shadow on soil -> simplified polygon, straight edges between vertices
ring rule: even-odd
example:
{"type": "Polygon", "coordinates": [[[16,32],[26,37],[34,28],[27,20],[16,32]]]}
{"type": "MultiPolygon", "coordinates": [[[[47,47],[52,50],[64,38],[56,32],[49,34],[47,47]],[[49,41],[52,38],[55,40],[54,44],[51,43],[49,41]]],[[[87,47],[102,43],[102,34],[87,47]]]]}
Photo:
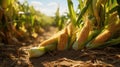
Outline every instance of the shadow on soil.
{"type": "Polygon", "coordinates": [[[116,46],[114,47],[108,47],[103,49],[102,47],[102,49],[86,50],[77,51],[71,50],[61,51],[61,52],[59,51],[49,52],[42,56],[37,58],[31,58],[30,60],[34,67],[90,67],[88,66],[93,67],[99,67],[97,66],[104,67],[119,67],[120,65],[120,49],[119,49],[120,47],[116,47],[116,46]]]}

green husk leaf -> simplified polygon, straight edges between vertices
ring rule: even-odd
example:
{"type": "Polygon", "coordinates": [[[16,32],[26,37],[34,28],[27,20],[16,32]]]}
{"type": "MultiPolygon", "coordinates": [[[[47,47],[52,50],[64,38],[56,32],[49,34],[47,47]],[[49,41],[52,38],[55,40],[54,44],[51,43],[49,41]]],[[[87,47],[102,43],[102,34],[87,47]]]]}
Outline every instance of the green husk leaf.
{"type": "Polygon", "coordinates": [[[37,57],[41,56],[46,53],[46,52],[55,50],[56,48],[56,43],[57,45],[56,41],[55,43],[45,46],[33,47],[28,50],[28,51],[30,58],[33,57],[37,57]]]}
{"type": "Polygon", "coordinates": [[[78,6],[80,10],[82,10],[84,5],[83,1],[82,0],[78,0],[79,4],[79,6],[78,6]]]}
{"type": "Polygon", "coordinates": [[[78,50],[79,49],[78,46],[78,41],[75,41],[73,45],[72,44],[72,48],[75,50],[78,50]]]}
{"type": "Polygon", "coordinates": [[[120,37],[117,38],[113,39],[112,39],[104,43],[103,46],[100,47],[103,47],[110,46],[120,44],[120,37]]]}
{"type": "Polygon", "coordinates": [[[42,56],[45,52],[46,54],[45,47],[33,47],[28,50],[29,55],[30,59],[32,57],[37,57],[42,56]]]}

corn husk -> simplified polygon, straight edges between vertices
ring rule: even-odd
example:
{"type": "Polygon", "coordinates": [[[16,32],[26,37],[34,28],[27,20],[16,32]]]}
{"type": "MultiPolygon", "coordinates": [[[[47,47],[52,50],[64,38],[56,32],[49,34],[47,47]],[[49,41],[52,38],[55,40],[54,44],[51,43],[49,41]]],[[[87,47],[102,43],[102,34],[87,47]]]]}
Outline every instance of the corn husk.
{"type": "Polygon", "coordinates": [[[46,47],[33,47],[28,50],[29,56],[30,58],[34,57],[38,57],[41,56],[46,53],[45,48],[46,47]]]}
{"type": "Polygon", "coordinates": [[[97,37],[94,38],[96,39],[94,39],[89,43],[88,43],[87,47],[90,48],[94,48],[104,45],[104,43],[110,39],[114,33],[120,30],[120,22],[118,18],[116,13],[114,13],[112,14],[110,19],[111,19],[109,22],[109,23],[97,37]]]}
{"type": "Polygon", "coordinates": [[[68,43],[67,47],[69,50],[72,46],[72,45],[74,42],[76,38],[76,32],[77,28],[75,27],[73,23],[71,23],[67,26],[68,34],[68,43]]]}
{"type": "Polygon", "coordinates": [[[30,58],[35,57],[39,57],[45,54],[46,52],[55,50],[56,48],[56,43],[52,43],[54,44],[50,44],[45,46],[35,47],[33,47],[28,50],[29,56],[30,58]]]}

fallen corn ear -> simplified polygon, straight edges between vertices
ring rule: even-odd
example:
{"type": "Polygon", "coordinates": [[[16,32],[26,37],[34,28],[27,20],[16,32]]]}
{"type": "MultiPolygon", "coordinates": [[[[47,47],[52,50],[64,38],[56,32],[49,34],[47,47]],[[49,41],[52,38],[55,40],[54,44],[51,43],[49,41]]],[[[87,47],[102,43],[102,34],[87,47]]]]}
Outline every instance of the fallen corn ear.
{"type": "Polygon", "coordinates": [[[104,44],[113,34],[119,30],[120,26],[120,24],[118,20],[117,22],[118,18],[117,20],[117,14],[115,13],[113,13],[113,16],[112,14],[110,20],[111,18],[110,22],[109,20],[110,24],[108,24],[107,28],[103,29],[103,30],[96,38],[95,36],[95,40],[94,38],[90,43],[88,43],[87,47],[90,48],[95,48],[100,46],[104,44]],[[112,19],[112,17],[113,17],[113,18],[112,19]],[[112,20],[114,21],[111,21],[112,20]]]}
{"type": "Polygon", "coordinates": [[[75,27],[73,23],[69,23],[67,27],[67,31],[69,36],[72,36],[73,32],[74,34],[75,27]]]}
{"type": "Polygon", "coordinates": [[[61,51],[67,49],[68,41],[68,34],[67,29],[66,27],[63,31],[63,33],[59,36],[58,41],[57,49],[61,51]]]}
{"type": "Polygon", "coordinates": [[[87,46],[89,48],[94,48],[100,46],[102,44],[111,37],[112,34],[111,34],[109,30],[106,30],[104,31],[98,35],[95,39],[93,39],[92,43],[87,46]]]}
{"type": "Polygon", "coordinates": [[[44,46],[46,46],[55,42],[57,42],[58,38],[58,36],[57,36],[53,38],[50,38],[50,39],[43,41],[40,45],[39,43],[39,47],[44,46]]]}
{"type": "Polygon", "coordinates": [[[112,33],[108,30],[106,29],[102,32],[91,41],[87,44],[87,48],[89,48],[89,49],[98,47],[105,43],[105,41],[107,41],[112,35],[112,33]]]}
{"type": "Polygon", "coordinates": [[[39,43],[39,48],[40,46],[44,46],[57,42],[58,41],[58,37],[63,33],[63,29],[62,31],[60,31],[48,39],[44,41],[40,44],[39,43]]]}
{"type": "Polygon", "coordinates": [[[77,39],[76,40],[76,41],[73,45],[73,49],[78,50],[78,49],[82,49],[85,45],[84,43],[85,43],[89,35],[90,31],[90,25],[91,27],[90,23],[90,20],[88,18],[84,25],[81,31],[80,32],[80,33],[77,39]]]}
{"type": "Polygon", "coordinates": [[[91,40],[92,40],[102,31],[100,30],[91,30],[89,35],[85,43],[84,42],[85,46],[86,47],[87,47],[89,42],[91,42],[91,40]]]}

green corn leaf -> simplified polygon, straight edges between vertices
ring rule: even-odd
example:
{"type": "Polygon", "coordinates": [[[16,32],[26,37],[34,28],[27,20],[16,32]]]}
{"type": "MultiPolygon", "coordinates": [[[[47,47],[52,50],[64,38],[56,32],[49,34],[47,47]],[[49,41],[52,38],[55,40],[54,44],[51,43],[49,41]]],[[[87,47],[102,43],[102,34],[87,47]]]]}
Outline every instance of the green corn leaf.
{"type": "Polygon", "coordinates": [[[108,14],[110,14],[118,10],[119,6],[115,6],[115,7],[110,10],[109,10],[108,14]]]}
{"type": "Polygon", "coordinates": [[[69,14],[70,12],[70,17],[72,21],[73,24],[77,23],[76,22],[76,14],[74,10],[73,3],[71,0],[67,0],[68,4],[69,14]]]}
{"type": "Polygon", "coordinates": [[[31,16],[31,24],[33,27],[34,23],[34,16],[31,16]]]}
{"type": "Polygon", "coordinates": [[[106,42],[101,46],[100,45],[101,48],[114,45],[120,44],[120,37],[119,37],[115,39],[112,39],[106,42]]]}
{"type": "Polygon", "coordinates": [[[92,0],[87,0],[85,7],[83,8],[79,14],[76,24],[77,26],[81,20],[82,16],[84,15],[87,10],[89,6],[92,2],[92,0]]]}
{"type": "Polygon", "coordinates": [[[83,1],[82,0],[78,0],[79,4],[79,6],[78,6],[80,10],[82,10],[84,5],[83,1]]]}

